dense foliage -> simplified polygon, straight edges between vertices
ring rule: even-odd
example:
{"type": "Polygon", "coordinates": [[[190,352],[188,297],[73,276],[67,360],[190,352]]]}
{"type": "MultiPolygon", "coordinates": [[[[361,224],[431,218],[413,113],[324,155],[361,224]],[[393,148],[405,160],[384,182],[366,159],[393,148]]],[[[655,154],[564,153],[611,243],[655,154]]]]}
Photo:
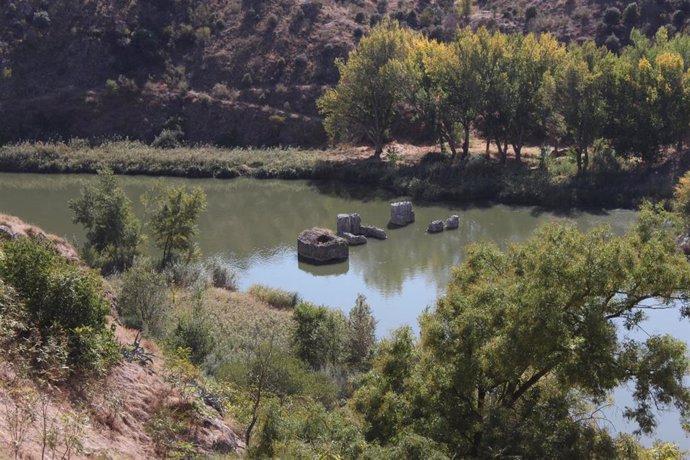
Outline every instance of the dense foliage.
{"type": "Polygon", "coordinates": [[[443,146],[447,143],[454,157],[458,144],[462,144],[463,158],[468,156],[470,129],[476,129],[497,146],[501,160],[506,162],[509,147],[519,162],[525,143],[568,145],[577,159],[578,170],[585,173],[590,167],[589,150],[598,137],[609,138],[618,155],[638,157],[649,165],[654,163],[663,149],[670,146],[682,148],[690,122],[690,36],[677,34],[670,39],[665,28],[659,29],[653,41],[633,30],[630,45],[617,55],[590,42],[565,46],[548,34],[539,35],[505,34],[481,28],[475,32],[461,29],[452,43],[442,43],[388,23],[382,23],[360,42],[348,61],[339,63],[341,79],[335,89],[328,91],[320,101],[321,110],[332,139],[371,140],[379,153],[383,142],[382,137],[393,124],[395,113],[413,112],[413,120],[435,133],[443,146]],[[361,127],[376,128],[377,136],[362,136],[361,127]],[[379,118],[365,117],[360,110],[365,108],[379,118]],[[389,83],[389,87],[377,83],[375,75],[389,83]]]}
{"type": "Polygon", "coordinates": [[[139,253],[139,246],[141,242],[141,225],[133,212],[131,202],[119,185],[117,179],[111,170],[103,169],[98,171],[98,183],[82,188],[81,198],[72,200],[69,204],[74,214],[74,222],[83,225],[87,230],[83,253],[85,259],[93,266],[102,268],[105,273],[124,270],[131,266],[135,258],[139,253]]]}
{"type": "Polygon", "coordinates": [[[6,328],[3,332],[10,335],[3,339],[11,341],[11,347],[26,342],[27,348],[18,352],[17,358],[30,359],[30,367],[41,372],[48,379],[65,377],[65,369],[105,372],[118,358],[119,353],[111,331],[106,327],[105,316],[111,311],[105,296],[102,281],[98,275],[66,260],[54,250],[50,242],[23,238],[0,242],[0,284],[3,288],[5,303],[0,302],[0,320],[6,328]]]}

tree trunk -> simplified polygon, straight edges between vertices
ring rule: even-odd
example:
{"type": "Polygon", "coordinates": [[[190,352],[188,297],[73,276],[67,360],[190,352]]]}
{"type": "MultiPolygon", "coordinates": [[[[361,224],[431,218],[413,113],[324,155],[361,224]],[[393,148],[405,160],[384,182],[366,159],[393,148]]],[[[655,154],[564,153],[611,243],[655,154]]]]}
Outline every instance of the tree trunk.
{"type": "Polygon", "coordinates": [[[470,131],[470,127],[469,123],[467,123],[463,125],[464,131],[464,139],[462,147],[463,151],[462,157],[464,161],[465,160],[469,157],[469,153],[470,131]]]}
{"type": "Polygon", "coordinates": [[[503,144],[502,144],[500,139],[497,136],[495,141],[497,146],[500,159],[502,164],[505,165],[507,161],[507,142],[503,144]]]}
{"type": "Polygon", "coordinates": [[[577,174],[580,175],[582,174],[582,151],[580,147],[576,147],[575,149],[577,166],[577,174]]]}
{"type": "Polygon", "coordinates": [[[583,149],[584,158],[583,163],[583,173],[585,173],[588,171],[589,167],[589,158],[588,149],[586,145],[583,149]]]}
{"type": "Polygon", "coordinates": [[[383,141],[381,140],[377,140],[375,144],[375,148],[374,157],[375,159],[379,160],[381,159],[381,155],[383,151],[383,141]]]}
{"type": "Polygon", "coordinates": [[[487,136],[486,141],[486,145],[485,154],[487,159],[490,160],[490,145],[491,141],[489,136],[487,136]]]}
{"type": "Polygon", "coordinates": [[[457,148],[454,136],[449,134],[448,137],[448,144],[451,151],[451,158],[454,160],[457,154],[457,148]]]}

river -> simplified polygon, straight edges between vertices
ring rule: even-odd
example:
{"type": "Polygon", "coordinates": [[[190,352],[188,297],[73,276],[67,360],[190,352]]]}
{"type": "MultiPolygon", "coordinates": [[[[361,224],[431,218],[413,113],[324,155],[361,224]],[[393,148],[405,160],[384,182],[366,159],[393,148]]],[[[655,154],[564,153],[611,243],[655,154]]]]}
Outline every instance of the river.
{"type": "MultiPolygon", "coordinates": [[[[569,220],[584,230],[606,223],[617,233],[623,233],[636,219],[635,211],[621,210],[556,214],[528,207],[491,206],[466,208],[449,205],[415,203],[416,223],[401,229],[387,230],[389,238],[385,241],[370,240],[367,245],[351,248],[349,261],[338,265],[313,266],[297,262],[296,237],[304,229],[315,226],[334,228],[336,215],[345,212],[358,212],[365,223],[385,228],[389,218],[390,197],[364,191],[349,193],[330,187],[318,187],[303,181],[289,181],[240,179],[230,180],[121,177],[123,188],[134,203],[137,215],[144,216],[139,198],[156,180],[202,187],[208,196],[208,208],[200,220],[200,247],[204,255],[221,255],[227,258],[238,273],[240,289],[244,290],[254,283],[261,283],[298,292],[305,300],[347,310],[352,307],[358,292],[365,295],[378,321],[377,334],[384,337],[394,328],[407,324],[417,328],[417,318],[424,308],[433,304],[448,282],[450,268],[462,261],[464,248],[468,243],[489,240],[504,247],[511,242],[525,241],[540,224],[556,219],[569,220]],[[445,218],[452,214],[460,215],[460,229],[435,235],[426,234],[426,226],[432,220],[445,218]]],[[[94,180],[94,176],[16,174],[0,173],[0,212],[15,215],[48,231],[77,242],[84,237],[82,229],[72,223],[67,201],[77,196],[82,185],[94,180]]],[[[677,313],[666,311],[653,314],[645,326],[646,331],[669,332],[678,337],[690,337],[690,321],[679,322],[677,313]]],[[[663,418],[656,437],[677,442],[685,449],[690,449],[690,443],[683,433],[675,414],[662,414],[663,418]]],[[[616,430],[628,431],[633,429],[621,419],[618,409],[613,408],[606,411],[616,430]]],[[[616,391],[616,405],[623,404],[629,392],[616,391]]]]}

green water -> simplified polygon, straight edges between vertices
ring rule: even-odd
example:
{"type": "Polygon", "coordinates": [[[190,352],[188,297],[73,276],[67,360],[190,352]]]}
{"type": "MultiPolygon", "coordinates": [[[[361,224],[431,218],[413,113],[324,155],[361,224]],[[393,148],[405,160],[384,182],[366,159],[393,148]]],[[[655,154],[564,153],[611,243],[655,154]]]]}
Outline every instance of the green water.
{"type": "MultiPolygon", "coordinates": [[[[346,309],[352,305],[358,292],[366,295],[379,321],[379,333],[384,334],[390,329],[403,324],[416,324],[416,318],[425,306],[432,304],[446,285],[451,267],[461,262],[465,245],[474,241],[489,240],[504,246],[507,242],[525,240],[538,225],[553,219],[570,219],[585,229],[604,223],[612,225],[616,231],[624,231],[636,217],[634,212],[620,210],[597,214],[579,212],[562,216],[541,212],[531,208],[502,206],[463,208],[439,205],[414,205],[418,222],[406,228],[388,231],[389,239],[385,241],[370,241],[367,245],[351,248],[350,261],[341,264],[317,267],[297,262],[296,237],[301,230],[314,226],[335,228],[335,215],[344,212],[359,212],[366,223],[385,228],[389,218],[389,197],[369,196],[353,198],[333,190],[324,191],[303,181],[291,181],[156,179],[145,177],[122,177],[121,181],[127,193],[135,203],[137,214],[144,216],[138,198],[157,180],[201,186],[208,196],[208,209],[200,221],[200,247],[205,255],[221,254],[229,258],[238,271],[242,289],[259,282],[297,291],[308,300],[346,309]],[[461,222],[459,230],[433,235],[426,234],[426,226],[431,220],[445,218],[454,213],[460,214],[461,222]]],[[[83,236],[81,229],[73,224],[67,204],[93,176],[12,174],[0,174],[0,211],[17,216],[78,243],[83,236]]]]}
{"type": "MultiPolygon", "coordinates": [[[[554,219],[570,220],[585,230],[601,224],[611,225],[616,232],[624,232],[636,219],[636,212],[619,210],[598,213],[578,212],[562,215],[540,211],[534,208],[500,206],[463,208],[446,205],[415,203],[417,222],[403,229],[388,230],[389,239],[385,241],[370,241],[367,245],[351,248],[349,261],[342,264],[316,267],[297,262],[296,237],[302,230],[314,226],[334,228],[336,214],[346,212],[359,212],[366,223],[385,228],[388,221],[390,198],[360,190],[353,196],[331,187],[318,187],[303,181],[292,181],[158,179],[143,177],[122,177],[121,181],[127,193],[135,203],[137,214],[144,217],[139,198],[156,180],[200,186],[208,195],[208,209],[200,221],[200,246],[205,255],[220,254],[228,258],[238,273],[241,290],[256,282],[296,291],[307,300],[349,310],[359,292],[366,296],[378,321],[378,335],[385,335],[393,328],[406,324],[416,327],[417,317],[426,306],[432,305],[447,284],[451,267],[462,262],[465,244],[483,240],[494,241],[503,247],[511,242],[526,240],[537,226],[554,219]],[[444,218],[456,213],[460,216],[460,229],[436,235],[425,234],[426,226],[431,220],[444,218]]],[[[47,230],[77,242],[83,237],[82,229],[72,224],[67,201],[78,196],[82,185],[94,180],[94,176],[10,174],[0,173],[0,212],[16,215],[47,230]]],[[[688,321],[679,322],[675,312],[663,311],[651,318],[645,328],[647,332],[667,332],[679,337],[690,336],[688,321]]],[[[657,435],[663,439],[677,441],[684,449],[690,447],[679,426],[676,413],[662,418],[657,435]]],[[[620,409],[630,398],[630,389],[621,388],[614,393],[619,407],[606,410],[614,431],[631,431],[635,428],[624,421],[620,409]]]]}

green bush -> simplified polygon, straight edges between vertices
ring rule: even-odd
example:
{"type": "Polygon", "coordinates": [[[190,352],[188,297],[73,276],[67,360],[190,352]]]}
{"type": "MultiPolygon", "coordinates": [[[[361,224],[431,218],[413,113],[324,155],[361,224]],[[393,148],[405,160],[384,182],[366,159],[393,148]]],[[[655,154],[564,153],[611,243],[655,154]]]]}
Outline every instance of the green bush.
{"type": "Polygon", "coordinates": [[[198,287],[192,295],[193,308],[190,312],[185,312],[177,318],[177,324],[172,333],[168,341],[170,346],[174,349],[187,349],[190,353],[189,358],[192,363],[196,365],[203,363],[207,356],[212,353],[216,345],[215,333],[212,321],[204,307],[203,302],[204,290],[198,287]]]}
{"type": "Polygon", "coordinates": [[[227,263],[219,257],[214,257],[206,260],[206,268],[207,268],[211,283],[214,287],[235,291],[237,290],[237,275],[232,270],[227,263]]]}
{"type": "Polygon", "coordinates": [[[182,141],[184,134],[181,130],[163,129],[159,135],[155,137],[151,145],[156,148],[171,149],[180,147],[182,145],[182,141]]]}
{"type": "Polygon", "coordinates": [[[345,345],[347,341],[346,321],[342,312],[325,307],[302,302],[295,306],[293,316],[297,324],[292,334],[292,341],[294,350],[297,356],[307,363],[314,369],[322,369],[330,366],[335,367],[341,364],[344,357],[345,345]]]}
{"type": "Polygon", "coordinates": [[[170,306],[168,302],[166,279],[164,275],[156,271],[150,262],[145,259],[138,259],[133,267],[124,274],[118,300],[118,312],[123,323],[128,327],[139,329],[154,336],[159,336],[163,330],[163,323],[170,306]]]}
{"type": "MultiPolygon", "coordinates": [[[[41,359],[42,354],[54,358],[62,353],[62,349],[67,348],[68,363],[75,370],[103,372],[119,359],[118,348],[111,331],[106,328],[105,317],[109,309],[100,277],[93,272],[84,270],[77,265],[69,262],[56,253],[51,242],[23,238],[1,242],[0,247],[0,280],[13,288],[12,292],[16,292],[16,302],[21,302],[25,310],[27,331],[22,336],[31,336],[31,330],[36,330],[36,336],[29,339],[35,346],[29,349],[39,358],[32,364],[49,372],[44,365],[46,359],[41,359]]],[[[7,304],[8,295],[6,290],[3,303],[7,304]]],[[[5,310],[0,303],[0,310],[5,310]]]]}
{"type": "Polygon", "coordinates": [[[258,300],[266,303],[276,308],[287,309],[295,307],[300,300],[298,293],[288,291],[259,284],[249,287],[248,293],[258,300]]]}

